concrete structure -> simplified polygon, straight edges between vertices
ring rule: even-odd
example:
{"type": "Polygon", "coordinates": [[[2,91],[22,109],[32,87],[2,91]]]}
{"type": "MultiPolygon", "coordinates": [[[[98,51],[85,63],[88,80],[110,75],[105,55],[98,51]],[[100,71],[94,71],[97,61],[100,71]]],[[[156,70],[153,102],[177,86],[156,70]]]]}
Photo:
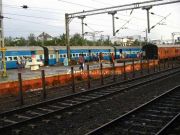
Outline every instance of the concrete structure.
{"type": "Polygon", "coordinates": [[[44,41],[49,41],[53,39],[53,37],[48,34],[44,32],[40,34],[37,38],[37,40],[44,41]]]}
{"type": "Polygon", "coordinates": [[[130,36],[118,37],[114,37],[116,38],[112,39],[112,42],[122,46],[131,46],[135,40],[142,41],[144,41],[144,38],[141,37],[141,35],[132,35],[134,36],[130,36]]]}

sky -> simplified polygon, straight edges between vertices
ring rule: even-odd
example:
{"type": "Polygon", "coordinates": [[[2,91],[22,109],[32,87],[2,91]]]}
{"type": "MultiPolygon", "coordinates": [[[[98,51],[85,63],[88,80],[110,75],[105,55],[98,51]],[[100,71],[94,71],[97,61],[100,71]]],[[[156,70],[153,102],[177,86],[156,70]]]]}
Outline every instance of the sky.
{"type": "MultiPolygon", "coordinates": [[[[4,27],[4,36],[21,37],[27,37],[31,32],[37,36],[43,32],[45,32],[53,36],[58,36],[65,33],[65,13],[71,13],[95,9],[126,4],[145,1],[146,0],[83,0],[21,0],[2,0],[3,4],[4,27]],[[30,8],[24,9],[20,6],[26,5],[30,8]]],[[[180,32],[179,20],[180,16],[180,3],[166,5],[153,7],[150,11],[154,13],[154,15],[150,15],[150,26],[157,24],[164,16],[169,16],[161,23],[165,25],[157,25],[151,32],[148,36],[151,40],[160,39],[164,40],[171,39],[171,32],[180,32]]],[[[138,35],[145,37],[145,32],[144,32],[147,27],[147,21],[146,10],[138,9],[133,11],[131,15],[130,14],[131,11],[123,11],[119,12],[114,16],[120,18],[115,20],[115,30],[121,28],[128,20],[129,22],[123,27],[126,27],[118,32],[116,36],[119,37],[138,35]]],[[[97,15],[93,16],[87,16],[83,21],[88,25],[83,27],[85,32],[102,31],[97,35],[97,39],[101,35],[112,37],[112,16],[106,13],[106,14],[97,15]]],[[[76,18],[71,20],[70,27],[70,35],[77,33],[81,33],[81,20],[76,18]]],[[[166,1],[172,1],[170,0],[163,0],[166,1]]]]}

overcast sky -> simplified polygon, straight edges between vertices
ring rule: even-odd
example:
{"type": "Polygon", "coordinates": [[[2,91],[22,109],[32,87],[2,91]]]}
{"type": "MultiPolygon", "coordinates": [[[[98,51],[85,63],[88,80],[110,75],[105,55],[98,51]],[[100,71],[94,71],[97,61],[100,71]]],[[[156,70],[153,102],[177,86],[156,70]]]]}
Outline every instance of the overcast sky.
{"type": "MultiPolygon", "coordinates": [[[[72,0],[12,0],[3,0],[3,7],[4,17],[9,17],[4,19],[4,30],[5,36],[21,37],[27,37],[30,33],[34,33],[37,37],[41,32],[46,32],[53,36],[57,36],[65,32],[65,26],[64,17],[65,13],[69,13],[98,8],[113,6],[121,5],[131,3],[145,1],[143,0],[72,0]],[[23,9],[19,6],[27,5],[30,7],[27,9],[23,9]],[[72,4],[72,2],[75,3],[77,4],[72,4]]],[[[180,32],[179,20],[180,16],[180,3],[165,5],[163,6],[153,7],[150,11],[157,15],[150,15],[150,22],[151,26],[155,24],[161,20],[164,16],[170,15],[163,23],[167,25],[159,25],[154,28],[149,35],[151,39],[171,39],[171,32],[180,32]]],[[[116,30],[123,26],[129,19],[131,21],[126,25],[127,29],[121,29],[117,35],[119,37],[123,36],[127,36],[138,35],[145,36],[145,32],[142,32],[147,28],[146,10],[139,9],[134,11],[130,16],[130,11],[118,12],[115,16],[119,18],[115,20],[115,24],[116,30]]],[[[85,26],[85,32],[104,31],[100,34],[112,36],[112,22],[111,15],[104,14],[100,15],[86,17],[84,21],[89,27],[85,26]]],[[[73,19],[70,25],[70,34],[72,35],[75,33],[81,33],[81,23],[80,19],[73,19]]]]}

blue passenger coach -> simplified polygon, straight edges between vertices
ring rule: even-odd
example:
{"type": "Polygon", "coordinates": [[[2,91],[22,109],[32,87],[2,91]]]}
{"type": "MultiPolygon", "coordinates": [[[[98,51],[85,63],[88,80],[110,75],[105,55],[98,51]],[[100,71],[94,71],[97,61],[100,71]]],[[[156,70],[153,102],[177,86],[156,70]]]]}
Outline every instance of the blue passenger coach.
{"type": "MultiPolygon", "coordinates": [[[[17,57],[22,57],[26,58],[26,60],[30,61],[33,54],[35,56],[37,60],[38,61],[43,61],[43,62],[45,66],[49,65],[52,66],[57,64],[58,63],[63,63],[64,59],[67,57],[67,53],[66,46],[47,46],[49,47],[43,46],[25,46],[21,47],[7,47],[6,56],[7,69],[10,69],[17,68],[17,57]]],[[[138,53],[142,52],[140,47],[134,47],[110,46],[71,46],[70,53],[71,59],[75,61],[78,61],[78,58],[80,54],[83,54],[86,62],[89,61],[95,60],[98,61],[98,58],[99,56],[101,52],[104,60],[110,60],[110,57],[112,53],[113,53],[116,59],[129,58],[136,58],[138,53]]]]}

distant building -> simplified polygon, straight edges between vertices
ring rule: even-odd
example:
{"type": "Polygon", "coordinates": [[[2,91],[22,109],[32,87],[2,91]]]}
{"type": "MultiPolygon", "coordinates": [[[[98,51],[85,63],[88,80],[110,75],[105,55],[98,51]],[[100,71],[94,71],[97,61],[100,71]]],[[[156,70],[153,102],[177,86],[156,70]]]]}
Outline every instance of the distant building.
{"type": "Polygon", "coordinates": [[[139,35],[135,35],[133,36],[129,36],[119,37],[115,37],[112,41],[118,45],[125,46],[131,46],[134,42],[136,40],[140,41],[144,41],[144,39],[139,35]]]}
{"type": "Polygon", "coordinates": [[[40,34],[37,38],[37,40],[44,41],[42,40],[46,41],[49,41],[53,39],[53,37],[48,34],[44,32],[40,34]]]}
{"type": "Polygon", "coordinates": [[[162,44],[162,40],[151,40],[151,43],[159,45],[160,44],[162,44]]]}

